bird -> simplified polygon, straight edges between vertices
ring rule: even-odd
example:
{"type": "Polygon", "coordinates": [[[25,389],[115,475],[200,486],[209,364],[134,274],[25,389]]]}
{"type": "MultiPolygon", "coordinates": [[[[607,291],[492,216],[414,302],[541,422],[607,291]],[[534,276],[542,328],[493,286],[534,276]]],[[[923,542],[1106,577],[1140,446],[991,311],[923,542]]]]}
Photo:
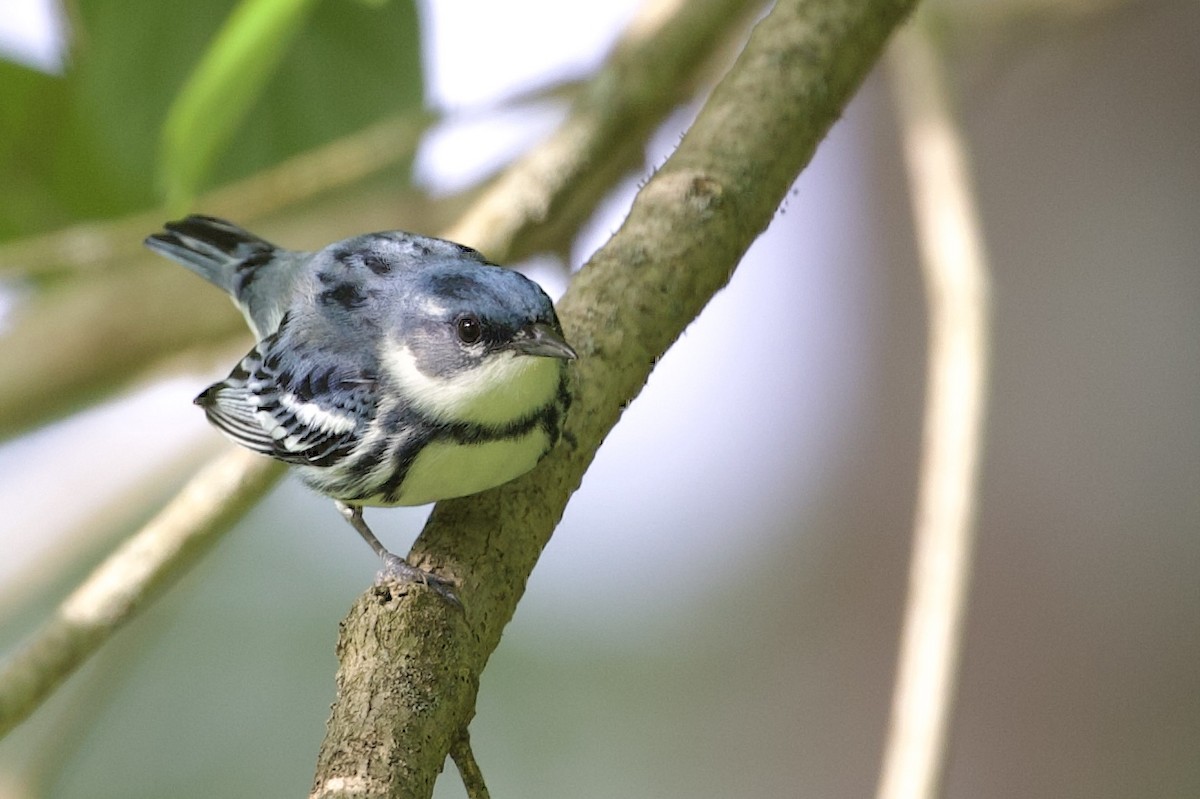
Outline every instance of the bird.
{"type": "Polygon", "coordinates": [[[341,240],[313,253],[283,249],[222,218],[195,214],[170,222],[144,241],[151,250],[175,261],[227,292],[253,332],[257,343],[226,377],[194,398],[214,426],[238,445],[287,463],[307,486],[333,499],[338,510],[384,562],[379,579],[425,583],[457,604],[451,583],[411,565],[384,546],[363,519],[363,507],[413,506],[473,494],[505,483],[532,469],[559,440],[570,403],[568,364],[578,356],[565,338],[551,300],[537,284],[516,271],[492,264],[474,249],[446,240],[399,231],[370,233],[341,240]]]}

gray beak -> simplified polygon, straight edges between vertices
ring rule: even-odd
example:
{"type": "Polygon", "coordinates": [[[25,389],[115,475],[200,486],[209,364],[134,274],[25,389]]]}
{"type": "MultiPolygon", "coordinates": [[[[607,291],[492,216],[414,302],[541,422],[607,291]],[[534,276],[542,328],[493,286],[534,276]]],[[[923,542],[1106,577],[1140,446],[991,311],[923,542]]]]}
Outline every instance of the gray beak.
{"type": "Polygon", "coordinates": [[[512,341],[512,346],[518,353],[535,356],[559,358],[566,360],[573,360],[578,356],[561,334],[545,323],[533,323],[519,330],[512,341]]]}

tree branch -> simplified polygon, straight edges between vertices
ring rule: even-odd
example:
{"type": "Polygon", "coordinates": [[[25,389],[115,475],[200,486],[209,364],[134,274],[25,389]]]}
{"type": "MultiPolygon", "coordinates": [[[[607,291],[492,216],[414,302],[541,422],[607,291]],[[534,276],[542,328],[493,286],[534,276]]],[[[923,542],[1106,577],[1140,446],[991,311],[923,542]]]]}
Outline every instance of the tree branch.
{"type": "Polygon", "coordinates": [[[896,39],[889,59],[907,163],[928,305],[929,350],[923,448],[912,557],[891,720],[877,795],[880,799],[932,799],[941,793],[949,726],[955,696],[970,578],[979,465],[982,443],[989,356],[988,271],[970,182],[964,143],[952,112],[944,64],[939,59],[929,30],[921,23],[896,39]]]}
{"type": "Polygon", "coordinates": [[[643,163],[646,140],[673,109],[690,98],[722,49],[763,5],[763,0],[649,0],[632,21],[599,72],[587,84],[565,120],[554,133],[497,178],[470,211],[445,234],[450,239],[467,243],[500,262],[519,260],[537,252],[556,251],[566,246],[600,199],[625,174],[643,163]]]}
{"type": "Polygon", "coordinates": [[[450,754],[457,767],[466,792],[469,799],[490,799],[490,794],[486,787],[481,770],[475,758],[470,742],[469,732],[464,728],[452,744],[450,754]]]}
{"type": "Polygon", "coordinates": [[[0,668],[0,739],[28,716],[69,674],[167,585],[211,548],[224,532],[251,507],[283,471],[283,466],[243,450],[234,450],[209,464],[153,519],[109,557],[60,605],[55,615],[0,668]]]}
{"type": "Polygon", "coordinates": [[[318,762],[312,797],[428,797],[455,736],[472,717],[479,676],[513,613],[534,564],[601,443],[627,403],[637,395],[658,358],[726,281],[749,244],[769,224],[781,199],[878,56],[887,36],[913,5],[906,0],[781,0],[754,32],[735,66],[717,87],[677,151],[640,192],[624,225],[579,273],[558,307],[567,335],[581,355],[575,369],[575,398],[563,442],[532,473],[482,495],[439,503],[413,549],[413,559],[459,581],[465,611],[459,613],[426,591],[413,590],[406,596],[374,591],[361,597],[343,624],[336,699],[318,762]]]}

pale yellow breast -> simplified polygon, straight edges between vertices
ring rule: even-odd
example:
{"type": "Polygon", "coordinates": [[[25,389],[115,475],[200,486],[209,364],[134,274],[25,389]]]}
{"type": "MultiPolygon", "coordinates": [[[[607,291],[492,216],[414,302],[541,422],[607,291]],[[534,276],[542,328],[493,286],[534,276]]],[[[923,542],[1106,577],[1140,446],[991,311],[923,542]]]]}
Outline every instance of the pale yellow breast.
{"type": "Polygon", "coordinates": [[[532,469],[549,446],[548,436],[541,426],[536,426],[521,436],[475,444],[461,444],[449,441],[432,442],[424,448],[413,463],[403,484],[398,505],[421,505],[440,499],[470,495],[502,484],[532,469]]]}

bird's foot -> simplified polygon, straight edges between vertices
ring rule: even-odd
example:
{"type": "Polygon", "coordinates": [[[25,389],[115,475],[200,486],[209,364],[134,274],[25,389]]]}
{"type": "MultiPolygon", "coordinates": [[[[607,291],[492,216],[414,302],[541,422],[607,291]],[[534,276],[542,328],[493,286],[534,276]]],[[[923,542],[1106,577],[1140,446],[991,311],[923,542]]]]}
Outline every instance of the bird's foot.
{"type": "Polygon", "coordinates": [[[453,583],[409,564],[405,559],[389,552],[383,556],[383,567],[376,576],[375,585],[382,586],[391,583],[409,584],[416,583],[427,586],[456,608],[462,609],[461,602],[455,593],[453,583]]]}
{"type": "Polygon", "coordinates": [[[382,559],[383,567],[376,576],[375,585],[402,584],[420,583],[432,589],[454,607],[461,609],[462,605],[454,592],[452,583],[411,565],[404,559],[390,552],[374,534],[364,520],[361,506],[349,504],[335,499],[335,504],[343,516],[368,544],[382,559]]]}

